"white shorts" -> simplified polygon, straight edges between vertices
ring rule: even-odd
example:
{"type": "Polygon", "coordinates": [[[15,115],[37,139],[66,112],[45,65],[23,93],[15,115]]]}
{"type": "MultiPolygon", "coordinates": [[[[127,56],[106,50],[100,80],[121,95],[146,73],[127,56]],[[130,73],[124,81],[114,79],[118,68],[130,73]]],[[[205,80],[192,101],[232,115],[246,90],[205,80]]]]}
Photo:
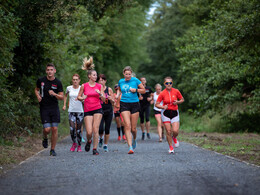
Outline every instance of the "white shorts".
{"type": "Polygon", "coordinates": [[[162,109],[161,112],[161,116],[163,123],[170,123],[179,122],[179,111],[177,110],[173,111],[175,110],[166,110],[162,109]]]}

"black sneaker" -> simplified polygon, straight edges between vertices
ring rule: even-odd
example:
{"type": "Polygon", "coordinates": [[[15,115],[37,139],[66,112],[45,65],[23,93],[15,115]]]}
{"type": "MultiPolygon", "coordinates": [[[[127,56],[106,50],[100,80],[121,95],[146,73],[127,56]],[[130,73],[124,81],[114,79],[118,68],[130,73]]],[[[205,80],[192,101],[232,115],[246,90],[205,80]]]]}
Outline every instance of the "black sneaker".
{"type": "Polygon", "coordinates": [[[99,155],[99,152],[95,149],[93,149],[93,155],[99,155]]]}
{"type": "Polygon", "coordinates": [[[142,133],[142,140],[146,139],[145,138],[145,133],[142,133]]]}
{"type": "Polygon", "coordinates": [[[56,152],[54,150],[50,150],[50,156],[57,156],[56,152]]]}
{"type": "Polygon", "coordinates": [[[90,150],[91,144],[92,141],[90,140],[89,142],[88,140],[85,146],[85,151],[88,152],[90,150]]]}
{"type": "Polygon", "coordinates": [[[151,134],[147,133],[147,138],[150,139],[151,139],[150,135],[151,134]]]}
{"type": "Polygon", "coordinates": [[[44,138],[42,142],[42,146],[45,148],[48,148],[48,139],[46,138],[44,138]]]}

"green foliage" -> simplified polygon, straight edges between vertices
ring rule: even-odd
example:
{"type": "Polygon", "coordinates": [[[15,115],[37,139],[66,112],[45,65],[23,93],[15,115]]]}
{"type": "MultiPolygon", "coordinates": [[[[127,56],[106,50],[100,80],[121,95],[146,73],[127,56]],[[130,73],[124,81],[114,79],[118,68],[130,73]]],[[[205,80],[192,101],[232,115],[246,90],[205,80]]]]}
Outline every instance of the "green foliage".
{"type": "Polygon", "coordinates": [[[260,5],[255,1],[229,1],[224,3],[220,1],[211,5],[210,19],[202,26],[196,26],[192,28],[181,38],[177,42],[181,65],[179,80],[181,81],[178,87],[182,88],[188,99],[190,104],[200,112],[204,112],[210,109],[221,112],[224,117],[232,121],[230,128],[233,128],[235,123],[240,123],[239,127],[236,126],[237,130],[248,130],[248,123],[253,123],[254,125],[250,126],[250,131],[255,131],[259,130],[259,122],[254,123],[255,117],[260,115],[259,91],[260,72],[259,63],[260,47],[259,36],[260,30],[259,26],[260,22],[260,5]],[[240,120],[243,115],[243,121],[240,120]]]}
{"type": "MultiPolygon", "coordinates": [[[[18,34],[17,32],[19,23],[17,18],[15,18],[13,14],[11,12],[7,12],[3,7],[0,7],[0,37],[1,35],[0,44],[0,77],[6,77],[12,73],[13,69],[11,63],[14,55],[13,50],[16,45],[17,47],[18,39],[18,34]]],[[[3,82],[2,78],[1,81],[0,86],[2,86],[3,85],[2,80],[3,82]]]]}
{"type": "Polygon", "coordinates": [[[19,89],[13,92],[10,92],[11,90],[5,87],[1,87],[0,90],[0,101],[2,102],[0,105],[0,119],[1,117],[0,136],[4,137],[9,134],[16,135],[24,134],[29,134],[29,136],[32,132],[36,132],[40,130],[42,129],[40,127],[39,129],[40,122],[38,117],[35,117],[36,113],[39,114],[36,109],[32,106],[28,104],[29,100],[29,98],[19,89]]]}
{"type": "Polygon", "coordinates": [[[176,47],[173,41],[174,40],[183,35],[186,30],[190,25],[191,17],[184,14],[182,9],[190,4],[190,0],[175,1],[171,1],[165,0],[161,1],[153,16],[148,28],[146,36],[147,42],[147,50],[149,54],[150,58],[150,62],[144,64],[139,68],[139,72],[138,76],[145,76],[147,79],[149,85],[153,86],[157,83],[162,83],[164,77],[169,76],[173,77],[175,87],[178,81],[176,78],[180,65],[179,61],[176,55],[176,47]]]}

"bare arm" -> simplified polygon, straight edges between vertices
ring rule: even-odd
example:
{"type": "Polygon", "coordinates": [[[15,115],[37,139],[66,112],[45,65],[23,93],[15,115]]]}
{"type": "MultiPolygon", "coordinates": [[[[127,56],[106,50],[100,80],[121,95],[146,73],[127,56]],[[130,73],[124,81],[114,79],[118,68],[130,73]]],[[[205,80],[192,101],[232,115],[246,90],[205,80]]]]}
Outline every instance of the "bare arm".
{"type": "Polygon", "coordinates": [[[67,92],[64,96],[63,100],[64,100],[63,110],[66,110],[66,105],[68,93],[67,92]]]}
{"type": "Polygon", "coordinates": [[[160,102],[156,102],[155,106],[160,109],[165,109],[165,110],[169,107],[167,105],[163,106],[164,105],[160,105],[160,102]]]}
{"type": "Polygon", "coordinates": [[[114,99],[113,91],[110,87],[108,88],[109,94],[108,99],[109,99],[112,105],[113,106],[115,102],[114,99]]]}
{"type": "Polygon", "coordinates": [[[41,98],[39,91],[40,93],[40,89],[36,87],[34,91],[37,98],[38,102],[41,102],[42,98],[42,96],[41,98]]]}
{"type": "Polygon", "coordinates": [[[87,97],[87,95],[84,95],[83,92],[84,88],[84,84],[83,83],[78,94],[77,99],[81,101],[85,100],[87,97]]]}
{"type": "Polygon", "coordinates": [[[180,104],[184,102],[184,98],[183,98],[179,100],[175,100],[173,104],[175,105],[180,104]]]}

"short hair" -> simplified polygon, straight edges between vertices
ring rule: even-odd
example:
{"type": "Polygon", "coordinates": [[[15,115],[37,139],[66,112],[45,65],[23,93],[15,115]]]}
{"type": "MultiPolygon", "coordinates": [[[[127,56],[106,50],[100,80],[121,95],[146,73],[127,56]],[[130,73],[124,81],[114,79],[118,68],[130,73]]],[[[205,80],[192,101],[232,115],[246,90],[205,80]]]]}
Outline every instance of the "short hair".
{"type": "Polygon", "coordinates": [[[46,66],[46,70],[47,68],[48,67],[53,67],[55,70],[55,65],[52,63],[48,63],[46,66]]]}
{"type": "Polygon", "coordinates": [[[168,76],[164,78],[164,82],[168,79],[174,80],[171,78],[173,77],[168,76]]]}
{"type": "Polygon", "coordinates": [[[72,77],[72,79],[75,75],[76,76],[80,79],[80,78],[79,74],[75,73],[72,77]]]}
{"type": "Polygon", "coordinates": [[[162,86],[158,83],[155,85],[155,90],[158,86],[159,87],[162,89],[162,86]]]}

